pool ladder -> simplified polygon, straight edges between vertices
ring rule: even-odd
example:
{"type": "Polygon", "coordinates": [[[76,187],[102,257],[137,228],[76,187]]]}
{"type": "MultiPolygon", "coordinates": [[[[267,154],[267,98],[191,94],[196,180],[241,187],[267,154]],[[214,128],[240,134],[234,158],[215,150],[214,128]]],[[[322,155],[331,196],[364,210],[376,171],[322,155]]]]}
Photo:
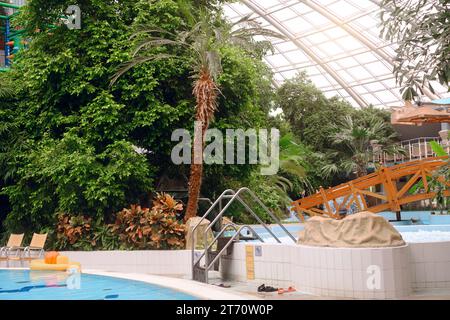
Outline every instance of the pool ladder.
{"type": "Polygon", "coordinates": [[[280,221],[249,188],[244,187],[235,192],[234,190],[228,189],[221,194],[201,218],[192,230],[193,239],[191,249],[192,275],[192,279],[201,282],[208,283],[209,279],[208,274],[210,270],[219,271],[221,257],[231,255],[234,243],[244,239],[240,232],[246,230],[251,236],[245,239],[253,239],[265,242],[250,225],[237,225],[231,222],[224,225],[210,243],[208,240],[208,232],[211,232],[212,227],[216,224],[235,201],[241,204],[267,231],[278,243],[282,242],[262,220],[249,205],[241,195],[246,194],[257,204],[274,220],[295,244],[296,239],[283,225],[280,221]],[[220,211],[204,230],[204,248],[202,253],[195,250],[195,242],[196,230],[202,222],[205,219],[210,215],[217,206],[220,211]],[[225,236],[225,232],[231,230],[235,233],[231,236],[225,236]],[[224,207],[223,204],[224,200],[229,200],[224,207]],[[216,243],[216,250],[212,249],[216,243]]]}

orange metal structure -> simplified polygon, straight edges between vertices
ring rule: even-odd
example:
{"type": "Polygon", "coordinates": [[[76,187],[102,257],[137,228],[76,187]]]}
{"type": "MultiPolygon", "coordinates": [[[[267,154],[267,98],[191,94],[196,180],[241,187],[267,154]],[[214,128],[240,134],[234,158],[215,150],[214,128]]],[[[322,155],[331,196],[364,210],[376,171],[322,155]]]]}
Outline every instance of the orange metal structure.
{"type": "MultiPolygon", "coordinates": [[[[354,202],[360,211],[366,210],[376,213],[388,210],[395,212],[401,212],[401,205],[422,200],[434,198],[435,193],[428,191],[428,182],[427,177],[432,176],[433,172],[441,166],[447,163],[447,157],[435,157],[414,161],[408,162],[389,167],[380,167],[376,172],[339,185],[328,189],[321,188],[316,194],[307,197],[293,202],[292,204],[298,215],[303,219],[304,213],[311,216],[318,215],[324,215],[339,219],[339,210],[344,208],[348,209],[354,202]],[[412,194],[408,191],[420,181],[424,184],[421,192],[417,192],[412,194]],[[381,191],[376,192],[377,186],[381,191]]],[[[449,188],[445,192],[446,196],[450,196],[450,181],[444,181],[449,188]]]]}

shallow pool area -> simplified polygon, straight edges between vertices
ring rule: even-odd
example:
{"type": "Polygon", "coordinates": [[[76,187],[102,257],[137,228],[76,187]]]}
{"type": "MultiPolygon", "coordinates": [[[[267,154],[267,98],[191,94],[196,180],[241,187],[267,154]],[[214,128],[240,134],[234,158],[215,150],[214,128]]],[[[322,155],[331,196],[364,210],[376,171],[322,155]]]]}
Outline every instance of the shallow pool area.
{"type": "MultiPolygon", "coordinates": [[[[434,225],[412,226],[398,226],[394,225],[394,226],[402,236],[405,242],[410,243],[418,243],[433,242],[450,241],[450,225],[434,225]]],[[[279,226],[270,226],[272,231],[282,243],[291,244],[293,242],[279,226]]],[[[261,226],[257,226],[253,229],[263,238],[264,242],[271,243],[277,243],[276,239],[273,238],[268,231],[261,226]]],[[[286,228],[293,236],[297,238],[299,233],[304,227],[301,225],[294,225],[290,226],[286,226],[286,228]]]]}
{"type": "MultiPolygon", "coordinates": [[[[392,220],[396,218],[394,213],[388,212],[380,213],[380,215],[386,218],[399,231],[406,243],[420,243],[433,242],[450,241],[450,215],[433,215],[428,211],[415,211],[410,212],[402,212],[402,221],[398,222],[392,220]]],[[[290,244],[294,242],[291,239],[281,227],[277,225],[272,225],[268,227],[282,243],[290,244]]],[[[268,243],[277,243],[276,239],[261,225],[254,225],[253,228],[264,241],[268,243]]],[[[301,224],[294,223],[290,224],[284,224],[285,228],[296,238],[298,238],[298,233],[305,227],[301,224]]]]}
{"type": "Polygon", "coordinates": [[[99,275],[87,274],[78,274],[70,275],[63,272],[30,271],[28,270],[0,270],[0,300],[197,300],[198,298],[189,294],[169,288],[144,282],[99,275]]]}

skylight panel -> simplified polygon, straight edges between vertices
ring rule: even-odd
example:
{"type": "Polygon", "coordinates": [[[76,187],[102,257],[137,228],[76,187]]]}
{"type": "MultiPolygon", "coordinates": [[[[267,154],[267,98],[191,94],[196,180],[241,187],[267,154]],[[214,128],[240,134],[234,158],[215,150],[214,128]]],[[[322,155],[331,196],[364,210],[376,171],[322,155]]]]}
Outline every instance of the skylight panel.
{"type": "Polygon", "coordinates": [[[384,103],[381,101],[376,97],[372,94],[368,93],[370,94],[361,95],[361,98],[365,100],[366,102],[375,106],[382,104],[384,103]]]}
{"type": "Polygon", "coordinates": [[[297,51],[293,51],[286,53],[285,52],[285,57],[290,61],[295,64],[297,64],[309,61],[308,57],[300,50],[295,50],[297,51]]]}
{"type": "Polygon", "coordinates": [[[335,63],[336,67],[340,69],[345,68],[349,68],[360,65],[359,64],[357,60],[356,60],[352,57],[344,57],[346,58],[339,59],[335,61],[335,63]]]}
{"type": "Polygon", "coordinates": [[[295,77],[298,73],[298,71],[296,70],[290,70],[282,72],[281,71],[282,76],[286,79],[290,79],[295,78],[295,77]]]}
{"type": "Polygon", "coordinates": [[[360,41],[350,36],[348,36],[335,41],[341,46],[344,47],[347,52],[352,51],[363,48],[364,46],[360,41]]]}
{"type": "Polygon", "coordinates": [[[330,20],[329,20],[318,12],[312,11],[312,12],[305,15],[304,14],[304,18],[315,26],[322,26],[330,23],[330,20]]]}
{"type": "Polygon", "coordinates": [[[336,27],[323,31],[330,39],[335,39],[343,37],[348,35],[348,33],[344,30],[341,28],[336,26],[336,27]]]}
{"type": "MultiPolygon", "coordinates": [[[[349,91],[359,95],[364,102],[379,106],[401,100],[401,95],[392,73],[391,60],[387,61],[382,60],[384,54],[395,58],[395,44],[390,44],[380,38],[380,32],[378,12],[380,8],[372,1],[348,0],[308,0],[314,5],[322,7],[332,15],[341,20],[340,24],[328,19],[325,12],[315,11],[314,6],[310,6],[305,2],[298,0],[247,0],[262,10],[261,16],[255,13],[254,17],[265,27],[280,32],[280,28],[286,30],[303,45],[308,48],[313,56],[306,54],[299,44],[287,39],[267,39],[272,41],[276,49],[273,55],[269,52],[265,59],[274,71],[274,81],[281,84],[287,79],[295,77],[299,71],[306,71],[313,82],[329,96],[338,94],[357,108],[358,104],[351,96],[349,91]],[[347,27],[359,33],[368,43],[354,36],[352,32],[347,27]],[[371,51],[372,45],[378,48],[383,55],[371,51]],[[320,65],[326,65],[335,72],[329,73],[320,65]],[[272,23],[268,17],[272,17],[277,23],[272,23]]],[[[243,2],[237,2],[225,5],[224,11],[227,16],[237,21],[238,17],[252,12],[243,2]]],[[[435,90],[441,97],[450,95],[445,88],[436,85],[435,90]]]]}
{"type": "Polygon", "coordinates": [[[275,54],[277,55],[267,56],[266,58],[273,67],[278,67],[278,68],[283,66],[290,65],[290,62],[280,54],[275,54]]]}
{"type": "Polygon", "coordinates": [[[309,77],[314,84],[318,87],[321,88],[325,87],[330,86],[330,85],[329,81],[323,76],[321,75],[317,75],[315,76],[311,76],[309,77]]]}
{"type": "Polygon", "coordinates": [[[357,14],[361,13],[361,10],[357,8],[345,1],[339,1],[335,3],[330,5],[326,5],[326,9],[330,11],[335,15],[343,19],[351,17],[357,14]]]}
{"type": "Polygon", "coordinates": [[[383,63],[379,61],[375,61],[377,62],[367,63],[369,64],[364,64],[364,67],[368,69],[371,73],[377,76],[387,75],[391,75],[392,73],[392,69],[390,69],[383,63]]]}
{"type": "Polygon", "coordinates": [[[309,35],[303,38],[303,39],[308,41],[310,44],[314,45],[326,42],[327,41],[329,41],[329,39],[324,33],[318,32],[320,33],[315,33],[311,35],[309,35]]]}
{"type": "Polygon", "coordinates": [[[364,68],[360,66],[355,66],[357,67],[348,68],[346,71],[350,73],[355,79],[363,79],[372,78],[373,76],[364,68]]]}
{"type": "Polygon", "coordinates": [[[318,47],[321,51],[325,53],[329,56],[331,57],[335,56],[344,52],[344,50],[336,44],[333,42],[329,42],[319,45],[318,47]]]}
{"type": "Polygon", "coordinates": [[[360,95],[369,93],[369,91],[362,86],[357,86],[353,87],[353,90],[357,92],[356,93],[360,94],[360,95]]]}
{"type": "Polygon", "coordinates": [[[378,99],[385,103],[389,103],[393,102],[398,101],[398,97],[391,93],[390,91],[384,90],[385,91],[380,91],[373,94],[378,98],[378,99]]]}
{"type": "Polygon", "coordinates": [[[282,10],[274,12],[272,15],[274,17],[278,20],[280,21],[284,21],[298,17],[298,14],[292,10],[288,8],[282,10]]]}
{"type": "Polygon", "coordinates": [[[282,42],[278,43],[275,45],[276,49],[280,51],[281,52],[285,52],[294,50],[298,49],[297,45],[290,41],[284,41],[286,42],[282,42]]]}

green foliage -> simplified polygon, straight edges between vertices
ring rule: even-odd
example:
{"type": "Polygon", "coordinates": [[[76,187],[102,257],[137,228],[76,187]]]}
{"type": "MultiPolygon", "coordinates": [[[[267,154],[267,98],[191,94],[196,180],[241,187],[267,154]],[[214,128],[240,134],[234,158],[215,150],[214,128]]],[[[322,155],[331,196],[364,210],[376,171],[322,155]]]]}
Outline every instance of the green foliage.
{"type": "Polygon", "coordinates": [[[122,243],[127,249],[185,249],[185,226],[181,221],[177,220],[177,213],[182,210],[182,205],[173,199],[170,195],[164,194],[158,194],[151,209],[133,205],[128,209],[124,209],[117,214],[116,221],[111,227],[111,231],[119,237],[122,243]]]}
{"type": "Polygon", "coordinates": [[[396,133],[387,134],[389,131],[389,124],[382,119],[372,116],[365,121],[356,121],[350,116],[346,116],[343,121],[338,122],[335,126],[335,132],[330,138],[335,148],[332,152],[334,159],[333,163],[324,167],[323,174],[330,175],[342,171],[349,175],[353,173],[358,177],[367,176],[369,163],[373,161],[374,152],[386,152],[389,154],[401,152],[400,148],[396,148],[395,143],[396,133]]]}
{"type": "Polygon", "coordinates": [[[450,17],[449,10],[450,2],[446,0],[432,0],[406,1],[384,0],[381,3],[382,36],[397,43],[394,73],[398,83],[402,85],[403,95],[404,100],[410,100],[419,93],[423,95],[425,88],[434,93],[431,81],[438,81],[447,88],[450,77],[450,40],[450,17]]]}
{"type": "MultiPolygon", "coordinates": [[[[296,139],[303,143],[306,148],[298,153],[308,160],[304,164],[308,180],[306,187],[307,193],[313,192],[321,186],[327,186],[337,184],[349,179],[349,174],[357,170],[359,175],[366,174],[368,164],[373,160],[372,144],[376,142],[387,152],[401,152],[394,148],[395,132],[390,122],[389,112],[372,107],[357,109],[352,108],[349,104],[335,97],[328,99],[307,77],[305,73],[300,73],[297,77],[284,83],[277,91],[276,106],[281,108],[283,113],[272,121],[283,128],[285,134],[291,132],[296,139]],[[282,123],[284,119],[288,126],[282,123]]],[[[298,195],[302,190],[298,190],[294,195],[298,195]]]]}
{"type": "MultiPolygon", "coordinates": [[[[176,51],[177,56],[185,58],[150,62],[136,67],[118,80],[113,88],[109,87],[110,78],[116,71],[118,66],[132,57],[132,49],[142,38],[129,39],[131,35],[141,29],[142,25],[151,25],[172,33],[189,29],[194,23],[186,12],[186,8],[204,8],[200,1],[146,0],[82,0],[77,2],[82,11],[82,29],[70,30],[61,23],[60,16],[71,1],[29,0],[19,16],[14,19],[14,24],[25,28],[29,42],[27,50],[20,51],[16,56],[11,71],[1,75],[2,84],[11,83],[14,93],[8,98],[0,97],[0,186],[2,190],[1,217],[8,215],[3,224],[7,232],[52,230],[58,211],[75,216],[83,215],[110,222],[114,212],[140,200],[153,190],[153,182],[160,173],[172,168],[177,175],[183,175],[183,169],[170,164],[171,134],[174,129],[186,127],[186,123],[192,123],[194,107],[191,82],[186,80],[190,75],[192,56],[183,50],[176,51]],[[145,155],[135,153],[135,146],[150,151],[145,155]]],[[[260,51],[253,54],[231,45],[220,49],[222,72],[218,79],[223,95],[219,97],[219,111],[216,115],[214,126],[218,128],[261,128],[266,126],[267,113],[271,106],[271,74],[260,59],[260,51]]],[[[231,167],[213,166],[205,168],[206,180],[203,193],[212,197],[228,186],[233,179],[250,177],[256,166],[235,166],[231,167]]],[[[105,240],[105,247],[116,248],[116,239],[101,225],[95,228],[94,237],[105,240]]],[[[221,1],[205,1],[204,5],[218,13],[221,1]]]]}
{"type": "Polygon", "coordinates": [[[427,192],[433,192],[436,194],[434,199],[437,203],[438,207],[442,215],[446,209],[448,214],[450,205],[450,198],[447,194],[450,190],[449,186],[450,176],[450,160],[446,160],[448,161],[442,166],[434,173],[432,178],[429,184],[427,192]]]}
{"type": "MultiPolygon", "coordinates": [[[[436,193],[435,199],[442,214],[447,209],[447,214],[450,206],[450,198],[445,194],[450,190],[448,183],[450,180],[450,160],[447,160],[445,164],[438,169],[433,175],[432,179],[429,182],[429,186],[427,192],[432,192],[436,193]]],[[[430,143],[434,152],[440,157],[449,156],[445,149],[437,142],[433,141],[430,143]]],[[[423,182],[421,182],[422,186],[423,188],[423,182]]]]}
{"type": "Polygon", "coordinates": [[[14,94],[14,87],[11,80],[3,73],[0,73],[0,99],[4,99],[12,97],[14,94]]]}
{"type": "Polygon", "coordinates": [[[24,226],[43,227],[51,220],[54,213],[58,211],[103,216],[118,209],[130,201],[137,201],[140,195],[151,187],[150,168],[147,164],[145,157],[136,153],[130,143],[123,141],[117,141],[107,147],[104,152],[96,154],[95,149],[85,140],[68,131],[60,141],[48,138],[41,141],[27,156],[27,163],[18,170],[15,184],[4,188],[4,193],[8,195],[13,209],[5,222],[10,229],[27,228],[24,226]]]}
{"type": "Polygon", "coordinates": [[[443,157],[448,156],[448,155],[443,146],[441,145],[436,141],[432,141],[431,140],[430,145],[434,153],[439,157],[443,157]]]}
{"type": "Polygon", "coordinates": [[[278,89],[276,98],[277,104],[283,111],[284,119],[290,124],[292,131],[301,142],[312,146],[315,151],[324,151],[329,145],[329,137],[335,130],[333,123],[343,117],[344,115],[353,113],[353,108],[347,103],[336,98],[327,99],[321,91],[308,79],[305,73],[300,73],[297,77],[291,80],[287,81],[278,89]],[[324,119],[334,119],[334,121],[324,121],[324,119]]]}
{"type": "Polygon", "coordinates": [[[169,62],[143,66],[134,70],[112,90],[108,88],[109,78],[118,64],[128,59],[131,46],[128,38],[139,21],[151,19],[157,23],[177,29],[183,21],[178,15],[176,3],[172,1],[160,1],[149,10],[149,1],[82,1],[82,30],[70,30],[58,24],[56,13],[61,13],[70,2],[45,2],[32,0],[15,22],[29,30],[29,48],[19,53],[11,71],[5,75],[9,81],[20,84],[14,99],[0,99],[0,133],[2,140],[0,148],[0,175],[4,194],[8,196],[12,209],[4,223],[8,230],[39,230],[51,224],[55,212],[65,212],[76,215],[81,214],[108,218],[111,213],[131,203],[138,202],[141,197],[153,189],[153,179],[159,159],[155,156],[137,154],[134,150],[136,146],[151,150],[153,155],[166,155],[170,149],[170,132],[191,117],[188,95],[190,87],[181,80],[186,74],[183,65],[169,62]],[[58,25],[50,32],[44,32],[46,23],[58,25]],[[34,32],[38,25],[42,32],[34,32]],[[49,12],[43,18],[40,12],[49,12]]]}

